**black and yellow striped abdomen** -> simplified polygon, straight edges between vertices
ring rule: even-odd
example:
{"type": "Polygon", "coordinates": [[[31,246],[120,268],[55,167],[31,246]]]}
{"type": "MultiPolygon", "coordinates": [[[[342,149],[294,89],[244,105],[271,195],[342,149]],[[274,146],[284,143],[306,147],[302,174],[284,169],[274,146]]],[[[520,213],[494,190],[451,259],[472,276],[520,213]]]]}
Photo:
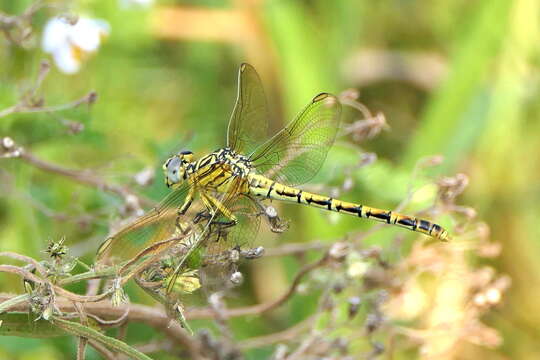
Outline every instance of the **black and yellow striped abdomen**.
{"type": "Polygon", "coordinates": [[[449,240],[448,232],[440,226],[429,221],[409,216],[404,215],[391,211],[379,209],[363,205],[343,201],[329,197],[315,194],[281,184],[265,177],[259,175],[249,174],[250,193],[256,196],[266,198],[298,203],[317,207],[328,210],[347,214],[363,218],[371,219],[389,224],[400,226],[413,231],[419,232],[444,241],[449,240]]]}

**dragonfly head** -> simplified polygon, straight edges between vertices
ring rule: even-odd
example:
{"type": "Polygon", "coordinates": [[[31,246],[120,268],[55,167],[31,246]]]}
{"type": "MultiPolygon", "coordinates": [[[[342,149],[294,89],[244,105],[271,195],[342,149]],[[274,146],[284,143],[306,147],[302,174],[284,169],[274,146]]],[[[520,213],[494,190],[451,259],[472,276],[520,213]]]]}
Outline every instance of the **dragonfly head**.
{"type": "Polygon", "coordinates": [[[165,180],[167,187],[174,187],[178,185],[187,178],[186,168],[193,160],[193,153],[190,151],[183,151],[178,154],[171,157],[164,163],[163,168],[165,175],[165,180]]]}

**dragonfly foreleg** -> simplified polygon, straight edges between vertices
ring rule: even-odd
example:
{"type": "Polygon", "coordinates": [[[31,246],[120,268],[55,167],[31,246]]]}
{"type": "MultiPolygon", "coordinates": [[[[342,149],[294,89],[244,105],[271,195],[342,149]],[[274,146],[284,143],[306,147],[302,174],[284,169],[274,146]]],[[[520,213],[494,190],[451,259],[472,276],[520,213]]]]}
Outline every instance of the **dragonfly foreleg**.
{"type": "Polygon", "coordinates": [[[192,186],[189,190],[185,200],[181,207],[179,208],[178,213],[180,216],[185,214],[193,202],[196,190],[194,186],[192,186]]]}

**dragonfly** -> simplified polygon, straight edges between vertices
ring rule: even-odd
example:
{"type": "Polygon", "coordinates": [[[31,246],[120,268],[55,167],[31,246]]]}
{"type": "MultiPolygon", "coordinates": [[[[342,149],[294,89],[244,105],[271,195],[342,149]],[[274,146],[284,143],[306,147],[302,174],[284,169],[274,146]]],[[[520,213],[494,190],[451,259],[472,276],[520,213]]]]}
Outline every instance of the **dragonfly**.
{"type": "MultiPolygon", "coordinates": [[[[337,97],[329,93],[321,93],[315,96],[295,118],[273,136],[267,137],[269,113],[262,82],[254,67],[244,62],[239,68],[237,99],[228,125],[226,146],[206,155],[196,159],[192,151],[184,150],[167,159],[163,166],[166,184],[172,191],[163,201],[148,213],[109,237],[98,249],[98,260],[112,258],[125,259],[151,246],[160,249],[159,242],[171,234],[185,232],[185,228],[194,218],[206,220],[204,228],[198,234],[211,234],[218,227],[232,238],[253,237],[257,227],[256,205],[265,200],[274,200],[295,203],[381,222],[421,233],[440,240],[450,240],[448,233],[442,226],[430,221],[356,203],[349,202],[303,190],[297,186],[309,182],[320,169],[337,135],[341,118],[341,104],[337,97]],[[194,202],[202,202],[204,211],[192,212],[194,202]]],[[[198,243],[206,242],[208,247],[220,241],[203,241],[205,236],[199,236],[198,243]]]]}

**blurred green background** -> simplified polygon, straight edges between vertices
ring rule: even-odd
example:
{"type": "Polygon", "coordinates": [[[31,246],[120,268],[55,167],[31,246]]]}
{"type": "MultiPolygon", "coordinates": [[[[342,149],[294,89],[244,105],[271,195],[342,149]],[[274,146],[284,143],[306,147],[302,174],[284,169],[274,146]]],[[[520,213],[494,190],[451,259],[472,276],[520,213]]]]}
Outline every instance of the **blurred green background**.
{"type": "MultiPolygon", "coordinates": [[[[148,7],[132,5],[129,1],[78,1],[41,9],[33,18],[35,42],[22,49],[0,37],[0,111],[16,103],[21,92],[35,80],[41,59],[49,59],[53,65],[39,92],[48,105],[68,103],[95,89],[100,99],[90,108],[84,106],[58,113],[16,114],[0,118],[0,136],[9,136],[41,158],[74,169],[91,169],[111,183],[126,184],[156,200],[165,194],[159,169],[153,186],[143,188],[134,183],[132,176],[145,168],[158,169],[169,154],[188,147],[199,155],[224,145],[227,123],[236,95],[236,72],[241,61],[253,64],[261,74],[273,113],[272,131],[277,129],[296,114],[315,94],[324,91],[338,93],[350,87],[360,90],[360,100],[373,111],[384,113],[391,130],[353,147],[352,155],[349,138],[341,138],[314,184],[322,184],[325,192],[343,182],[346,171],[358,163],[358,150],[377,153],[377,163],[353,171],[354,188],[343,197],[377,207],[392,208],[404,198],[415,163],[424,156],[444,155],[444,164],[427,171],[431,179],[465,172],[470,184],[458,202],[476,209],[478,218],[489,225],[491,242],[502,244],[501,256],[491,260],[466,258],[474,266],[487,264],[513,280],[501,304],[481,319],[499,332],[503,339],[501,346],[479,350],[467,346],[452,354],[459,358],[499,358],[532,359],[540,357],[540,261],[540,228],[537,223],[540,212],[540,71],[540,3],[536,0],[450,0],[444,1],[368,0],[253,0],[157,1],[148,7]],[[98,50],[82,61],[81,70],[72,75],[63,74],[39,45],[44,25],[52,16],[69,12],[107,21],[111,29],[98,50]],[[71,135],[65,121],[84,123],[84,131],[71,135]]],[[[40,258],[48,239],[65,235],[71,250],[90,263],[112,220],[120,216],[121,198],[37,170],[15,159],[0,161],[0,248],[40,258]],[[92,213],[91,221],[56,221],[50,213],[63,213],[75,218],[92,213]]],[[[263,232],[260,237],[265,246],[318,239],[335,239],[353,230],[369,229],[373,223],[351,219],[336,220],[326,213],[290,205],[279,211],[292,222],[291,230],[278,238],[263,232]]],[[[36,340],[0,338],[0,358],[53,359],[75,350],[73,339],[36,340]]],[[[289,326],[305,316],[311,300],[300,297],[277,317],[233,323],[239,339],[279,326],[289,326]]],[[[247,276],[260,279],[269,293],[283,291],[299,266],[294,260],[270,260],[247,276]]],[[[385,245],[403,230],[386,228],[369,237],[369,242],[385,245]]],[[[18,15],[32,2],[0,0],[0,11],[18,15]]],[[[1,274],[0,291],[22,292],[18,279],[1,274]]],[[[253,303],[270,296],[253,283],[248,291],[253,303]]],[[[412,213],[430,204],[419,197],[406,210],[412,213]]],[[[151,304],[151,300],[135,292],[134,299],[151,304]]],[[[397,358],[416,358],[420,354],[406,352],[397,358]]],[[[441,218],[441,224],[452,226],[450,218],[441,218]]],[[[430,179],[423,177],[414,184],[418,187],[430,179]]],[[[415,234],[405,233],[406,239],[419,239],[415,234]]],[[[351,115],[342,120],[347,124],[355,120],[351,115]]],[[[428,186],[428,199],[435,190],[428,186]]]]}

